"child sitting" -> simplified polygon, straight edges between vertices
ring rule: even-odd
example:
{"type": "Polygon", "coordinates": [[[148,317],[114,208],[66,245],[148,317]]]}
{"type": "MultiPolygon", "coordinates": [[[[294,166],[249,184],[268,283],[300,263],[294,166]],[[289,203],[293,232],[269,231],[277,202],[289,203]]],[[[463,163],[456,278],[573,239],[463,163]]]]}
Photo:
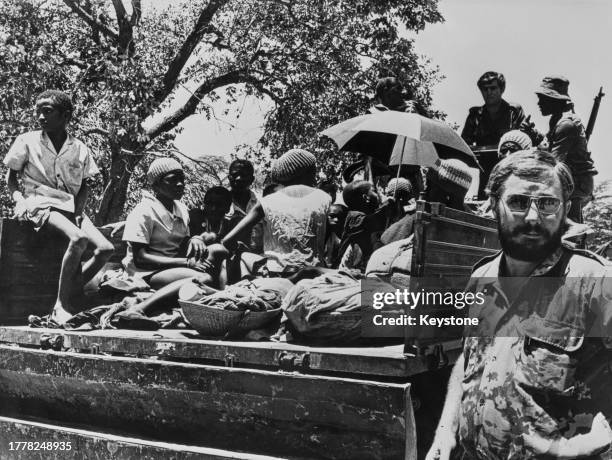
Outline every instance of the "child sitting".
{"type": "MultiPolygon", "coordinates": [[[[244,159],[236,159],[230,164],[228,172],[228,181],[230,186],[231,198],[231,204],[230,209],[227,215],[233,222],[239,222],[251,209],[257,205],[258,199],[251,187],[255,179],[255,175],[254,167],[251,161],[244,159]]],[[[243,242],[249,246],[249,250],[260,255],[263,251],[263,228],[261,222],[253,227],[250,235],[245,235],[243,242]]]]}
{"type": "MultiPolygon", "coordinates": [[[[190,210],[190,235],[200,235],[207,246],[219,242],[242,220],[242,215],[235,210],[232,214],[228,215],[232,206],[232,195],[230,191],[221,186],[216,186],[210,188],[205,194],[203,208],[190,210]]],[[[247,230],[238,236],[239,250],[227,260],[227,281],[230,285],[241,279],[240,253],[250,250],[253,246],[251,230],[247,230]]]]}
{"type": "Polygon", "coordinates": [[[57,231],[70,241],[62,261],[57,298],[51,316],[56,323],[61,324],[80,311],[74,300],[82,291],[83,284],[93,278],[111,256],[114,249],[84,213],[89,189],[86,180],[96,175],[99,171],[89,150],[85,144],[68,133],[67,128],[74,110],[69,96],[61,91],[49,90],[40,94],[36,101],[36,111],[41,130],[29,132],[18,136],[4,159],[4,163],[8,166],[7,185],[15,204],[15,215],[20,219],[32,222],[36,231],[43,228],[57,231]],[[81,258],[89,242],[94,245],[94,256],[81,266],[81,258]],[[18,178],[23,180],[23,194],[19,189],[18,178]],[[82,280],[77,279],[82,268],[82,280]]]}
{"type": "Polygon", "coordinates": [[[219,242],[235,225],[240,219],[230,219],[225,216],[230,209],[232,202],[232,197],[230,191],[221,186],[215,186],[206,191],[202,208],[196,208],[189,211],[189,227],[191,235],[201,235],[206,245],[219,242]]]}
{"type": "Polygon", "coordinates": [[[339,252],[341,259],[339,265],[340,269],[347,270],[355,269],[360,271],[364,270],[368,260],[375,247],[376,242],[384,230],[388,219],[392,217],[395,212],[395,201],[389,197],[384,204],[379,207],[380,200],[372,184],[366,181],[358,180],[348,184],[343,191],[343,199],[348,207],[349,211],[347,216],[339,252]]]}
{"type": "Polygon", "coordinates": [[[328,212],[327,227],[327,234],[325,242],[325,258],[326,266],[330,268],[336,268],[335,264],[338,259],[338,253],[340,246],[343,229],[348,211],[347,207],[341,204],[332,204],[328,212]]]}
{"type": "Polygon", "coordinates": [[[412,184],[408,179],[401,177],[397,178],[394,178],[389,181],[385,189],[385,196],[395,199],[398,211],[395,219],[399,219],[405,215],[409,208],[410,204],[414,197],[412,184]]]}

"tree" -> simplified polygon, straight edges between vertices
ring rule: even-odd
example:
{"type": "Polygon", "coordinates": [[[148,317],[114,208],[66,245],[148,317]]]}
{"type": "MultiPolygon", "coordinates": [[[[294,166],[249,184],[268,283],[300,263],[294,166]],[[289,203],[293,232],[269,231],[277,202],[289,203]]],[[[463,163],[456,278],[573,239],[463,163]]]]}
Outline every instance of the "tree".
{"type": "MultiPolygon", "coordinates": [[[[220,0],[169,2],[165,7],[154,1],[128,0],[18,0],[0,3],[0,67],[0,83],[4,91],[0,107],[0,123],[5,152],[15,135],[32,127],[30,108],[35,94],[51,86],[71,92],[78,109],[73,128],[95,151],[103,173],[96,220],[99,224],[121,217],[132,177],[148,153],[168,150],[182,120],[201,110],[210,115],[209,102],[221,99],[231,105],[244,95],[271,98],[275,107],[268,116],[261,144],[249,151],[259,159],[264,149],[274,155],[296,145],[311,148],[322,154],[330,145],[319,142],[316,132],[336,122],[363,112],[370,102],[373,85],[380,72],[398,76],[417,96],[426,107],[430,102],[429,86],[437,79],[437,70],[415,54],[412,41],[399,35],[403,27],[414,32],[442,19],[437,10],[437,0],[220,0]]],[[[339,163],[332,155],[322,166],[333,173],[339,163]]]]}
{"type": "Polygon", "coordinates": [[[590,226],[594,233],[589,239],[588,249],[594,250],[601,245],[612,240],[612,233],[610,230],[610,223],[612,219],[612,181],[605,181],[597,186],[593,192],[594,198],[584,209],[584,222],[590,226]]]}

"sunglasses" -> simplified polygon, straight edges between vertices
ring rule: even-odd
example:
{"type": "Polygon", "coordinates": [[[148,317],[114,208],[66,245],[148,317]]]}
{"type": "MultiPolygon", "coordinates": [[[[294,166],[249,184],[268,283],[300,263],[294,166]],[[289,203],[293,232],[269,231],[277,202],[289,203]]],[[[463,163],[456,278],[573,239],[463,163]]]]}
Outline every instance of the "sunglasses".
{"type": "Polygon", "coordinates": [[[510,141],[509,141],[502,144],[499,149],[499,153],[502,155],[506,155],[517,151],[522,150],[521,146],[514,142],[510,141]]]}
{"type": "Polygon", "coordinates": [[[524,213],[528,211],[531,207],[532,203],[535,203],[537,208],[540,213],[549,215],[557,213],[561,206],[562,202],[559,198],[548,196],[535,196],[519,194],[511,194],[504,199],[505,203],[511,212],[524,213]]]}

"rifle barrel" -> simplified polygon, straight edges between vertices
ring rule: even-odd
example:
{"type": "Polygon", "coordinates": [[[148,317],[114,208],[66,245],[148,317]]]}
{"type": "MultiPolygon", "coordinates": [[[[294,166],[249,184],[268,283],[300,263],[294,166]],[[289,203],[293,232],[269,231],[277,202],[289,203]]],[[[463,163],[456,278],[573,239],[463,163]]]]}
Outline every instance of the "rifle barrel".
{"type": "Polygon", "coordinates": [[[600,87],[598,94],[595,96],[593,106],[589,118],[587,126],[585,133],[587,141],[589,140],[593,131],[594,127],[597,117],[602,97],[606,94],[603,93],[603,87],[600,87]]]}

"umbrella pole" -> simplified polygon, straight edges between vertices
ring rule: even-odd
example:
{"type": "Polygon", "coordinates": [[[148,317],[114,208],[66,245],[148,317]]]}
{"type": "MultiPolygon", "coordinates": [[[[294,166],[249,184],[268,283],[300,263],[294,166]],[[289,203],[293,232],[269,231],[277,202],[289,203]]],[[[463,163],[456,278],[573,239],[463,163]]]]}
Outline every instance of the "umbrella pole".
{"type": "Polygon", "coordinates": [[[365,172],[364,176],[367,181],[371,183],[374,187],[374,190],[376,190],[376,184],[374,180],[373,170],[372,163],[372,156],[368,155],[365,158],[365,172]]]}
{"type": "MultiPolygon", "coordinates": [[[[398,170],[396,176],[396,181],[393,194],[393,197],[396,201],[398,182],[398,180],[400,176],[401,168],[403,161],[404,152],[405,150],[406,138],[404,135],[402,150],[400,156],[400,161],[398,166],[398,170]]],[[[399,214],[400,204],[397,200],[396,203],[396,213],[399,214]]],[[[388,227],[390,222],[390,218],[387,218],[386,227],[388,227]]]]}

